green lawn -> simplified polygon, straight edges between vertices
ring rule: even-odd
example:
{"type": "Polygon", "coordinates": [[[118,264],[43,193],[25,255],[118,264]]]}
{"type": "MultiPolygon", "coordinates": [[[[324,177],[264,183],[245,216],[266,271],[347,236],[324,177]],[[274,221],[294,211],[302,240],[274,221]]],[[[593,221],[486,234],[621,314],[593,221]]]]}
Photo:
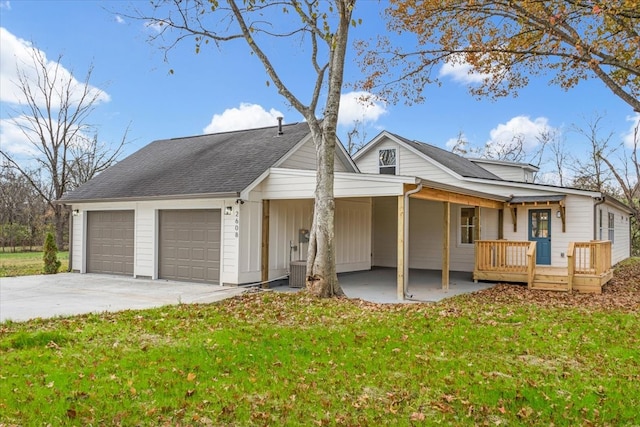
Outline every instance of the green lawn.
{"type": "Polygon", "coordinates": [[[361,425],[638,425],[640,401],[640,282],[627,282],[621,294],[577,295],[531,291],[515,286],[458,297],[439,304],[382,305],[347,299],[317,300],[302,294],[255,293],[209,305],[183,305],[150,310],[0,324],[0,424],[33,425],[361,425]]]}
{"type": "MultiPolygon", "coordinates": [[[[0,277],[7,277],[42,274],[43,268],[43,252],[18,252],[14,253],[6,252],[0,252],[0,277]]],[[[68,252],[58,252],[58,258],[62,263],[59,271],[66,271],[68,267],[68,252]]]]}

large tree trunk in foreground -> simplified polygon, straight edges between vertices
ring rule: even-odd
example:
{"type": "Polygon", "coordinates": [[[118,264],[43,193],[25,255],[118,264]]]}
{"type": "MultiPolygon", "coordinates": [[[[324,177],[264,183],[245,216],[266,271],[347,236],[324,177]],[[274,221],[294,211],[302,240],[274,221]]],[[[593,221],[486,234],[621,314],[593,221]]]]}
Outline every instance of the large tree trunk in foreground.
{"type": "Polygon", "coordinates": [[[319,130],[316,124],[316,131],[312,130],[314,141],[321,141],[315,145],[318,159],[317,180],[315,194],[314,212],[307,259],[307,275],[306,286],[308,291],[317,296],[322,297],[340,296],[344,295],[337,278],[334,235],[335,213],[334,186],[334,156],[336,143],[335,130],[325,133],[326,129],[319,130]]]}

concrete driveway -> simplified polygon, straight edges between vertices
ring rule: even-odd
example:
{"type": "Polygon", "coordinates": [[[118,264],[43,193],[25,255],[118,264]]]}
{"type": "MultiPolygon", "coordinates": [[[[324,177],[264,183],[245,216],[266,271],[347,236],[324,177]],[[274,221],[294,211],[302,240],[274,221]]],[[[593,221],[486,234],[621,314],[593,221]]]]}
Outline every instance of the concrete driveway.
{"type": "Polygon", "coordinates": [[[243,288],[159,280],[148,280],[117,276],[94,274],[61,273],[54,275],[46,275],[0,278],[0,323],[7,320],[23,321],[39,317],[43,318],[99,312],[112,312],[130,309],[142,309],[182,303],[210,303],[241,294],[245,289],[243,288]]]}

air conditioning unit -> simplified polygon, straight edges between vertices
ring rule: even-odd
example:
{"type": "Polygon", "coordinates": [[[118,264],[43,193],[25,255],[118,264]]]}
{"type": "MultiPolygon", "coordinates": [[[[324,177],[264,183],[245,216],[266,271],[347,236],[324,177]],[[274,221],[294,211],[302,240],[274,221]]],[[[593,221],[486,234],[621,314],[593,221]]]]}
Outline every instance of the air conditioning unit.
{"type": "Polygon", "coordinates": [[[301,288],[305,287],[306,277],[306,261],[302,260],[292,261],[290,264],[289,287],[294,288],[301,288]]]}

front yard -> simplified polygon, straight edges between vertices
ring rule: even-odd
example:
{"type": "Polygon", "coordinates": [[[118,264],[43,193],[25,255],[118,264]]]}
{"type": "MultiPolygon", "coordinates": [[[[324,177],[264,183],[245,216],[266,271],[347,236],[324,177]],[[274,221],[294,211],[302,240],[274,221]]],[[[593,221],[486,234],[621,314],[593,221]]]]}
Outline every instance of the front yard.
{"type": "Polygon", "coordinates": [[[253,293],[211,305],[186,305],[150,310],[0,324],[0,425],[434,425],[637,425],[640,400],[640,264],[638,260],[620,268],[612,284],[606,286],[602,295],[582,295],[528,290],[520,286],[501,286],[435,304],[384,305],[344,299],[317,300],[302,294],[253,293]]]}

